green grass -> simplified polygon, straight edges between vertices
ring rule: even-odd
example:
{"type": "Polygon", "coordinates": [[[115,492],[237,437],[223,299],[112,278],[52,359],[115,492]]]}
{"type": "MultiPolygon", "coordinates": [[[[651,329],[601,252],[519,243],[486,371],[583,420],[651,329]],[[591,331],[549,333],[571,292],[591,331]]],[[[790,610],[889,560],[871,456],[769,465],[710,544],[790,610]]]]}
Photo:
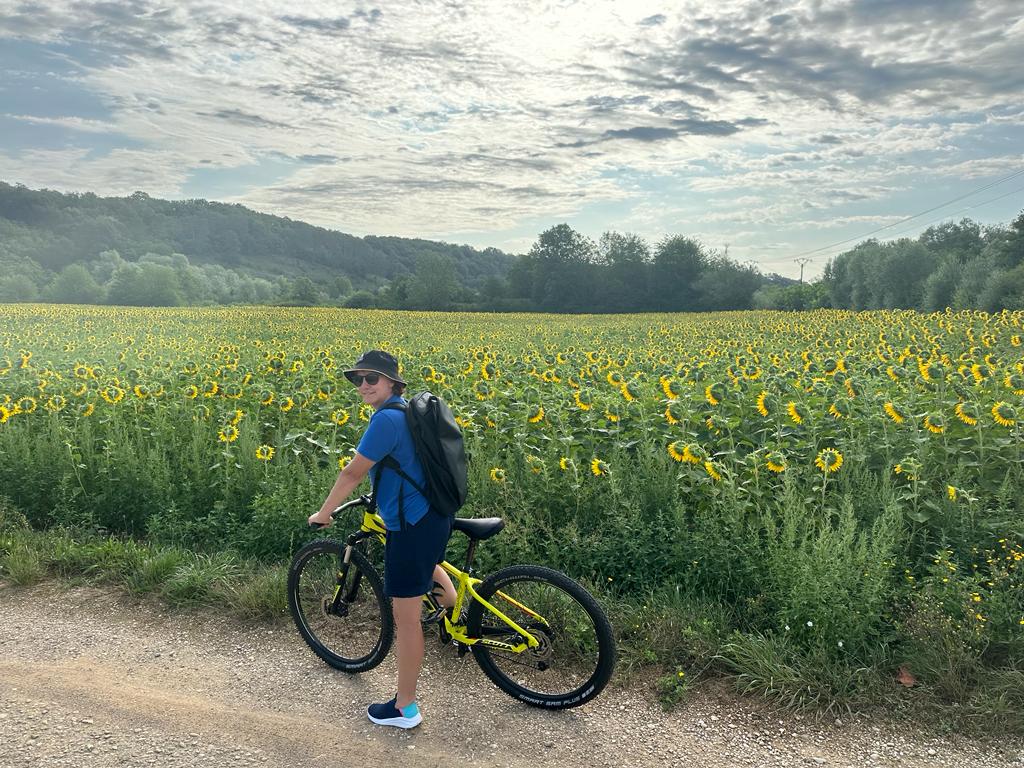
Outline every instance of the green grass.
{"type": "MultiPolygon", "coordinates": [[[[853,710],[878,712],[883,717],[913,720],[932,730],[984,734],[1024,733],[1024,668],[1014,649],[999,667],[984,664],[980,658],[967,658],[963,648],[957,658],[943,657],[940,648],[918,648],[919,685],[909,690],[894,683],[895,670],[908,650],[878,645],[870,664],[854,663],[821,651],[809,650],[783,633],[735,630],[738,609],[691,597],[673,586],[640,600],[624,598],[589,584],[607,608],[617,634],[620,681],[649,687],[651,696],[668,709],[684,703],[703,683],[728,680],[743,694],[764,698],[780,709],[833,717],[853,710]]],[[[157,600],[177,610],[209,610],[247,622],[283,622],[287,617],[285,564],[266,565],[230,553],[204,554],[113,537],[77,536],[65,531],[34,532],[17,525],[0,530],[0,581],[13,586],[30,586],[51,577],[75,584],[111,585],[135,596],[157,600]]]]}

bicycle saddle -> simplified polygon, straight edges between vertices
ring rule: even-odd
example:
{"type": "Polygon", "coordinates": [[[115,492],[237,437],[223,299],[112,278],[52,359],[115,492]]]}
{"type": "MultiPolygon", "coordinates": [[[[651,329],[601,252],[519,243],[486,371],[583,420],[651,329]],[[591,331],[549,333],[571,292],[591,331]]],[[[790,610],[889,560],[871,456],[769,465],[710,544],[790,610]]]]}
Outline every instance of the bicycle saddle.
{"type": "Polygon", "coordinates": [[[453,522],[453,530],[461,531],[474,540],[483,540],[492,537],[501,531],[504,527],[504,519],[495,517],[493,518],[456,518],[453,522]]]}

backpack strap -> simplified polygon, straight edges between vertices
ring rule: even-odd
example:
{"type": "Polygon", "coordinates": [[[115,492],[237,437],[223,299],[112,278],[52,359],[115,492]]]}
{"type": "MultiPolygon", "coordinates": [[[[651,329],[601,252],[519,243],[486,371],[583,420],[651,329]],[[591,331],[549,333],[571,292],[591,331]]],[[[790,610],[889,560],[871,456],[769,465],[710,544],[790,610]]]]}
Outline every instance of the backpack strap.
{"type": "MultiPolygon", "coordinates": [[[[400,479],[409,483],[426,498],[428,498],[425,490],[405,472],[401,468],[399,462],[389,454],[383,457],[376,465],[374,471],[373,489],[371,497],[371,504],[376,508],[376,500],[381,474],[384,468],[393,470],[399,475],[400,479]]],[[[399,488],[398,511],[401,531],[406,529],[406,523],[404,513],[404,483],[400,482],[399,488]]],[[[397,402],[384,404],[379,410],[398,410],[404,412],[408,411],[406,404],[397,402]]]]}

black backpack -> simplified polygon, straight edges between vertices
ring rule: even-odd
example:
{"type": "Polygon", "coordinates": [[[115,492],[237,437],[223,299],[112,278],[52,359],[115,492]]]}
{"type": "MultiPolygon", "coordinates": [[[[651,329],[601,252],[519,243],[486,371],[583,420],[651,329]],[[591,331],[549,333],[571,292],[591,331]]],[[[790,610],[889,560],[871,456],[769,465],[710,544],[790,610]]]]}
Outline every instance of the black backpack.
{"type": "MultiPolygon", "coordinates": [[[[465,501],[467,493],[467,462],[462,433],[448,405],[439,397],[426,390],[412,397],[408,404],[390,403],[383,405],[382,409],[404,410],[413,443],[415,453],[423,468],[426,488],[422,487],[403,471],[395,458],[388,454],[378,463],[374,480],[374,498],[379,485],[380,473],[385,468],[391,469],[423,494],[435,512],[453,518],[465,501]]],[[[405,528],[403,487],[399,487],[399,515],[401,527],[405,528]]]]}

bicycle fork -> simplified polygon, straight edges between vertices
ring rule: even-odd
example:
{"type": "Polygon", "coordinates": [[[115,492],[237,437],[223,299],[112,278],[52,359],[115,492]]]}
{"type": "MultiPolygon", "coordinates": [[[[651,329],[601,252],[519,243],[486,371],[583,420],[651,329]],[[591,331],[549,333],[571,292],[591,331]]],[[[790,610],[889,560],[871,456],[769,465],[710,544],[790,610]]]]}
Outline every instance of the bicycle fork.
{"type": "Polygon", "coordinates": [[[325,614],[343,617],[348,615],[348,606],[355,601],[362,578],[362,572],[357,570],[355,575],[346,589],[345,584],[350,565],[351,553],[356,541],[352,541],[353,537],[348,541],[336,575],[336,584],[332,598],[325,598],[323,607],[325,614]]]}

